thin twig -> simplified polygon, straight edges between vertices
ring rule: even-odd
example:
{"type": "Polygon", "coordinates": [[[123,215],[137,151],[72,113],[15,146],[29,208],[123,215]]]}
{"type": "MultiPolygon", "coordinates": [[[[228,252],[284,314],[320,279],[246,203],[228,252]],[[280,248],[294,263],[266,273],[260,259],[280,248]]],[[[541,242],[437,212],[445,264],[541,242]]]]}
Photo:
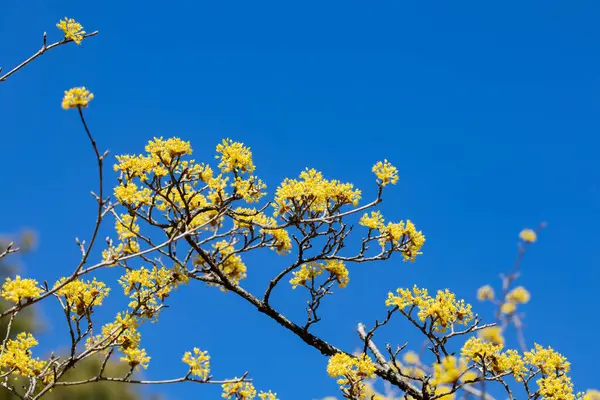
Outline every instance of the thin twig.
{"type": "MultiPolygon", "coordinates": [[[[4,81],[10,76],[15,73],[46,52],[51,49],[68,43],[73,42],[73,40],[65,38],[62,40],[54,43],[50,45],[46,45],[46,33],[44,33],[43,44],[41,48],[35,53],[30,57],[14,68],[2,76],[0,78],[0,82],[4,81]]],[[[100,32],[94,31],[83,36],[83,39],[97,35],[100,32]]]]}

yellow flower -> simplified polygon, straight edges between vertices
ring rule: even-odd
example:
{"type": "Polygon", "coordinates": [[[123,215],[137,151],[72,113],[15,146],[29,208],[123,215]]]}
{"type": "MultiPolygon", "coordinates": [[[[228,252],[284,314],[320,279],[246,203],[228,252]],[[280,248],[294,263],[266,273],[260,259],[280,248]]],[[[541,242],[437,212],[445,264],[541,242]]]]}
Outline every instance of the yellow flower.
{"type": "MultiPolygon", "coordinates": [[[[82,280],[77,279],[68,283],[56,292],[57,295],[65,297],[66,302],[72,312],[76,312],[78,315],[82,315],[90,313],[93,306],[98,306],[102,305],[103,299],[109,294],[110,290],[103,282],[97,281],[95,277],[92,281],[85,282],[82,280]]],[[[66,281],[66,278],[61,278],[55,285],[55,287],[66,281]]]]}
{"type": "Polygon", "coordinates": [[[524,287],[520,286],[507,293],[506,300],[515,303],[525,303],[529,302],[530,298],[530,294],[524,287]]]}
{"type": "Polygon", "coordinates": [[[503,303],[500,308],[500,311],[504,314],[514,314],[516,310],[516,304],[512,302],[508,301],[508,302],[503,303]]]}
{"type": "Polygon", "coordinates": [[[348,272],[343,262],[336,260],[326,260],[325,264],[322,264],[314,262],[303,264],[299,270],[293,273],[293,277],[290,281],[294,290],[298,286],[307,286],[306,282],[315,278],[320,275],[325,271],[330,272],[330,276],[334,277],[338,283],[338,287],[342,288],[346,287],[349,281],[348,272]]]}
{"type": "Polygon", "coordinates": [[[436,331],[440,332],[444,332],[453,324],[459,324],[466,325],[474,318],[471,309],[471,305],[465,303],[464,300],[456,300],[455,295],[448,290],[442,291],[438,291],[435,298],[429,296],[426,289],[420,289],[414,286],[412,294],[410,289],[397,288],[397,296],[390,292],[386,301],[386,306],[396,306],[403,309],[409,306],[417,306],[418,310],[418,316],[421,322],[425,322],[429,319],[433,321],[433,325],[436,331]]]}
{"type": "Polygon", "coordinates": [[[322,265],[312,262],[311,263],[305,264],[301,266],[300,270],[294,272],[293,277],[290,281],[290,285],[291,283],[294,290],[298,286],[305,286],[307,281],[315,278],[323,273],[322,265]]]}
{"type": "Polygon", "coordinates": [[[420,360],[418,354],[413,351],[409,351],[404,354],[403,359],[407,364],[418,364],[420,360]]]}
{"type": "Polygon", "coordinates": [[[248,203],[253,203],[257,202],[266,194],[264,190],[267,186],[261,180],[251,175],[248,179],[243,179],[237,176],[231,186],[236,190],[234,194],[244,199],[248,203]]]}
{"type": "Polygon", "coordinates": [[[256,398],[256,390],[251,382],[236,382],[234,383],[226,383],[222,385],[223,390],[222,397],[226,399],[234,398],[237,400],[250,400],[256,398]]]}
{"type": "Polygon", "coordinates": [[[525,229],[520,232],[519,237],[524,241],[530,243],[535,242],[537,238],[536,232],[534,230],[530,229],[525,229]]]}
{"type": "Polygon", "coordinates": [[[522,357],[514,350],[508,350],[504,353],[501,352],[503,346],[485,341],[479,338],[471,337],[464,345],[461,351],[461,355],[467,359],[467,361],[471,360],[480,366],[485,365],[494,372],[498,374],[508,372],[512,374],[517,381],[521,381],[527,371],[522,357]]]}
{"type": "Polygon", "coordinates": [[[258,395],[258,397],[262,400],[279,400],[276,393],[272,393],[271,391],[267,392],[265,392],[261,391],[258,395]]]}
{"type": "Polygon", "coordinates": [[[329,271],[331,276],[335,277],[339,287],[342,288],[346,287],[349,282],[349,274],[347,269],[342,261],[336,260],[327,260],[325,264],[325,270],[329,271]]]}
{"type": "Polygon", "coordinates": [[[274,216],[282,216],[288,213],[302,215],[309,213],[313,216],[317,215],[329,209],[337,209],[341,206],[351,204],[357,206],[361,196],[361,192],[349,183],[345,183],[335,180],[330,180],[324,179],[322,173],[312,169],[307,169],[300,174],[300,180],[286,178],[276,190],[275,199],[273,206],[275,209],[274,216]]]}
{"type": "Polygon", "coordinates": [[[38,282],[32,279],[22,279],[18,274],[14,280],[8,277],[3,285],[1,294],[4,299],[10,301],[17,303],[22,299],[32,299],[38,297],[43,290],[37,286],[38,282]]]}
{"type": "Polygon", "coordinates": [[[502,330],[499,326],[494,326],[483,329],[478,332],[478,336],[482,339],[497,345],[504,345],[504,339],[502,335],[502,330]]]}
{"type": "Polygon", "coordinates": [[[162,137],[158,138],[155,137],[154,140],[150,140],[145,147],[146,152],[157,162],[166,165],[171,165],[173,159],[177,158],[186,154],[192,154],[192,149],[190,143],[179,138],[170,138],[164,141],[162,137]]]}
{"type": "MultiPolygon", "coordinates": [[[[389,222],[386,227],[382,225],[376,229],[380,230],[381,237],[378,243],[383,247],[385,247],[387,243],[391,243],[394,250],[401,252],[404,258],[404,261],[415,261],[417,255],[423,254],[419,251],[425,242],[425,237],[421,231],[417,231],[415,226],[409,219],[406,222],[402,221],[395,223],[389,222]]],[[[373,221],[365,221],[364,222],[373,223],[373,221]]]]}
{"type": "Polygon", "coordinates": [[[463,382],[467,382],[474,381],[478,378],[478,374],[476,372],[472,371],[468,371],[464,373],[460,379],[463,382]]]}
{"type": "Polygon", "coordinates": [[[486,285],[478,289],[477,293],[477,297],[479,301],[489,300],[493,300],[495,295],[493,288],[489,285],[486,285]]]}
{"type": "Polygon", "coordinates": [[[336,381],[340,386],[341,390],[350,395],[350,398],[357,398],[362,399],[366,397],[364,380],[373,378],[376,369],[375,365],[368,355],[364,354],[358,357],[353,357],[347,354],[341,353],[337,353],[329,359],[327,370],[330,377],[335,378],[340,378],[336,381]]]}
{"type": "Polygon", "coordinates": [[[252,159],[252,154],[249,148],[244,146],[244,144],[239,142],[234,142],[229,139],[225,139],[216,147],[216,151],[222,155],[215,157],[220,160],[219,167],[223,173],[230,172],[243,172],[252,173],[255,169],[252,159]]]}
{"type": "Polygon", "coordinates": [[[39,376],[46,363],[37,359],[32,358],[30,349],[38,344],[37,340],[30,333],[22,332],[17,335],[16,340],[9,339],[6,344],[0,356],[0,369],[5,370],[12,371],[13,374],[17,375],[33,377],[34,376],[39,376]]]}
{"type": "Polygon", "coordinates": [[[89,102],[94,98],[94,95],[88,91],[85,87],[76,87],[64,92],[64,96],[62,102],[62,108],[66,110],[67,109],[81,107],[87,107],[89,102]]]}
{"type": "Polygon", "coordinates": [[[151,358],[147,355],[145,349],[133,348],[129,348],[122,350],[126,357],[121,357],[120,361],[127,362],[130,366],[139,370],[140,366],[146,369],[151,358]]]}
{"type": "Polygon", "coordinates": [[[192,349],[194,353],[193,357],[191,352],[186,352],[183,357],[182,361],[190,366],[190,371],[192,375],[196,375],[202,379],[206,379],[208,377],[210,370],[210,362],[209,364],[210,357],[205,351],[201,351],[197,348],[192,349]]]}
{"type": "Polygon", "coordinates": [[[140,229],[139,225],[135,224],[135,218],[128,214],[121,214],[120,220],[116,220],[115,224],[115,228],[119,237],[119,240],[123,241],[130,238],[136,238],[138,233],[140,229]]]}
{"type": "Polygon", "coordinates": [[[541,378],[536,381],[539,388],[539,393],[543,399],[549,399],[572,400],[580,399],[580,396],[576,397],[573,393],[573,385],[570,378],[566,375],[555,375],[554,374],[541,378]]]}
{"type": "Polygon", "coordinates": [[[482,359],[487,359],[492,356],[496,356],[499,355],[502,349],[502,345],[498,345],[479,339],[480,338],[470,337],[465,343],[461,351],[461,355],[468,360],[472,360],[480,364],[482,359]]]}
{"type": "Polygon", "coordinates": [[[382,162],[380,161],[373,166],[372,170],[377,177],[381,186],[385,186],[390,183],[392,184],[396,184],[398,180],[398,169],[386,160],[382,162]]]}
{"type": "Polygon", "coordinates": [[[63,31],[65,35],[65,39],[74,41],[76,44],[80,44],[84,37],[86,33],[83,29],[82,25],[74,20],[69,18],[65,17],[65,19],[60,21],[56,25],[59,29],[63,31]]]}
{"type": "Polygon", "coordinates": [[[536,343],[533,350],[524,353],[525,361],[530,364],[536,366],[542,370],[542,372],[547,373],[558,371],[569,372],[570,368],[570,364],[564,356],[555,351],[551,347],[545,348],[536,343]]]}
{"type": "Polygon", "coordinates": [[[371,229],[376,229],[381,230],[385,227],[383,217],[380,211],[375,211],[370,214],[366,213],[362,216],[359,222],[360,225],[367,227],[371,229]]]}
{"type": "Polygon", "coordinates": [[[583,400],[600,400],[600,391],[591,389],[587,391],[583,397],[583,400]]]}
{"type": "Polygon", "coordinates": [[[458,359],[453,356],[447,356],[439,363],[434,364],[434,370],[432,382],[433,385],[446,384],[452,384],[458,381],[461,376],[468,370],[467,362],[463,359],[458,359]]]}
{"type": "Polygon", "coordinates": [[[137,184],[129,182],[131,183],[121,184],[114,188],[114,192],[115,196],[120,203],[126,205],[136,206],[144,204],[151,204],[151,199],[152,193],[149,188],[144,188],[139,190],[137,184]]]}

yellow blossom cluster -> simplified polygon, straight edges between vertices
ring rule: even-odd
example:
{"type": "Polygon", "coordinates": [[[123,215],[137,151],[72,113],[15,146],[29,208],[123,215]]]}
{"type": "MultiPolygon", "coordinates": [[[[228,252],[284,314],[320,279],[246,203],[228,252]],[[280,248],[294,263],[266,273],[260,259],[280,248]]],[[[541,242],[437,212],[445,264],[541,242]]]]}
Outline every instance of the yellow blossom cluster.
{"type": "MultiPolygon", "coordinates": [[[[255,170],[250,150],[241,143],[225,140],[217,146],[220,174],[215,176],[212,168],[204,163],[197,163],[193,160],[185,160],[181,158],[192,153],[191,144],[178,138],[163,139],[162,137],[149,141],[145,148],[146,154],[117,156],[118,163],[114,166],[115,171],[121,172],[120,184],[113,190],[117,200],[131,210],[138,210],[142,207],[155,208],[163,212],[171,222],[173,218],[186,220],[187,228],[197,230],[201,228],[208,229],[219,227],[223,217],[218,211],[223,202],[230,198],[227,189],[228,185],[234,188],[231,199],[242,199],[249,203],[258,201],[264,194],[265,184],[253,175],[241,176],[255,170]],[[228,173],[233,173],[233,179],[224,175],[228,173]],[[161,179],[167,176],[171,179],[165,182],[161,179]]],[[[121,248],[117,247],[107,252],[106,257],[116,258],[129,247],[138,247],[125,242],[121,248]]]]}
{"type": "MultiPolygon", "coordinates": [[[[222,385],[223,390],[222,397],[226,399],[230,399],[234,398],[237,400],[251,400],[257,397],[257,392],[255,388],[252,383],[248,382],[230,382],[222,385]]],[[[259,391],[258,398],[261,400],[279,400],[276,393],[259,391]]]]}
{"type": "MultiPolygon", "coordinates": [[[[102,305],[103,299],[109,294],[110,290],[103,282],[97,281],[95,277],[92,281],[85,281],[78,279],[73,280],[67,283],[55,292],[56,294],[65,298],[67,306],[75,313],[80,316],[84,315],[89,316],[93,306],[98,306],[102,305]]],[[[61,285],[69,279],[61,278],[55,285],[56,288],[61,285]]]]}
{"type": "Polygon", "coordinates": [[[436,386],[440,384],[453,384],[463,377],[468,371],[468,366],[465,359],[457,359],[457,357],[451,356],[447,356],[439,363],[434,364],[433,373],[433,377],[431,383],[436,386]]]}
{"type": "Polygon", "coordinates": [[[190,374],[200,377],[202,379],[206,379],[210,372],[210,357],[207,352],[201,351],[197,348],[193,348],[193,356],[191,352],[185,352],[182,361],[190,366],[190,374]]]}
{"type": "Polygon", "coordinates": [[[365,213],[359,221],[360,225],[367,227],[372,230],[378,230],[380,235],[379,242],[384,249],[388,243],[392,243],[392,248],[402,253],[405,261],[414,261],[417,255],[421,254],[420,250],[425,242],[425,237],[421,231],[417,231],[415,225],[409,220],[396,223],[390,222],[386,225],[383,217],[379,211],[374,211],[369,214],[365,213]]]}
{"type": "Polygon", "coordinates": [[[530,364],[539,368],[543,374],[549,374],[555,372],[569,372],[570,368],[570,364],[565,357],[555,351],[551,347],[545,348],[538,344],[535,344],[532,350],[524,353],[525,360],[530,364]]]}
{"type": "MultiPolygon", "coordinates": [[[[523,304],[529,302],[530,298],[530,294],[524,287],[520,286],[507,293],[504,300],[500,305],[500,313],[507,315],[515,314],[517,308],[517,304],[523,304]]],[[[478,301],[486,301],[484,300],[494,301],[495,297],[494,289],[490,285],[486,285],[478,289],[477,294],[478,301]]]]}
{"type": "Polygon", "coordinates": [[[16,340],[10,339],[7,341],[0,357],[0,368],[3,374],[9,372],[13,374],[29,377],[39,376],[46,363],[38,359],[32,359],[30,349],[38,344],[37,340],[30,333],[22,332],[17,335],[16,340]]]}
{"type": "Polygon", "coordinates": [[[261,391],[258,395],[259,399],[264,400],[278,400],[277,395],[278,394],[274,393],[270,392],[272,391],[266,392],[261,391]]]}
{"type": "Polygon", "coordinates": [[[567,374],[570,369],[570,364],[565,357],[558,353],[550,347],[544,349],[540,344],[535,344],[532,350],[524,353],[524,360],[533,367],[538,368],[541,373],[541,377],[536,382],[539,388],[538,392],[544,399],[567,400],[574,400],[578,398],[573,392],[573,385],[570,378],[567,374]]]}
{"type": "Polygon", "coordinates": [[[520,286],[510,291],[506,296],[506,300],[510,302],[516,303],[520,303],[524,304],[529,302],[530,298],[530,294],[524,287],[520,286]]]}
{"type": "Polygon", "coordinates": [[[335,180],[331,180],[324,179],[322,173],[312,169],[307,169],[300,174],[300,180],[286,178],[276,190],[274,206],[275,210],[274,215],[285,216],[287,213],[298,216],[303,216],[308,213],[311,217],[315,217],[325,212],[331,213],[343,206],[349,204],[357,205],[361,197],[361,192],[349,183],[345,183],[335,180]]]}
{"type": "Polygon", "coordinates": [[[64,20],[60,20],[56,25],[59,29],[63,31],[65,35],[65,39],[74,41],[76,44],[80,44],[83,39],[86,32],[83,30],[83,26],[79,23],[72,19],[65,17],[64,20]]]}
{"type": "Polygon", "coordinates": [[[107,352],[109,348],[116,346],[123,354],[120,360],[127,363],[132,367],[139,369],[140,367],[147,368],[150,358],[144,349],[140,348],[141,340],[141,336],[137,329],[141,323],[138,318],[128,313],[118,313],[114,322],[103,325],[101,334],[88,338],[86,345],[87,349],[100,348],[107,352]]]}
{"type": "Polygon", "coordinates": [[[524,242],[531,243],[536,241],[537,239],[537,235],[535,231],[531,229],[525,229],[520,232],[519,236],[524,242]]]}
{"type": "Polygon", "coordinates": [[[471,360],[478,365],[483,366],[497,374],[508,373],[512,374],[517,381],[522,381],[527,369],[525,365],[525,361],[516,350],[510,349],[502,353],[502,345],[492,343],[479,338],[471,337],[464,345],[460,354],[468,360],[471,360]]]}
{"type": "Polygon", "coordinates": [[[329,376],[333,378],[338,378],[337,382],[340,386],[340,389],[351,398],[365,399],[366,395],[364,380],[374,378],[376,367],[368,355],[365,354],[354,357],[344,353],[338,353],[329,358],[327,369],[329,376]]]}
{"type": "Polygon", "coordinates": [[[520,286],[507,293],[505,300],[500,307],[500,311],[504,314],[510,315],[515,313],[517,308],[517,303],[527,303],[530,299],[530,295],[528,291],[524,287],[520,286]]]}
{"type": "Polygon", "coordinates": [[[365,213],[359,221],[359,224],[373,230],[377,229],[378,230],[385,228],[385,222],[383,217],[380,211],[374,211],[370,213],[372,214],[365,213]]]}
{"type": "Polygon", "coordinates": [[[493,300],[495,296],[495,293],[493,288],[489,285],[486,285],[478,289],[477,293],[477,297],[479,301],[489,300],[493,300]]]}
{"type": "Polygon", "coordinates": [[[142,367],[147,370],[148,364],[151,359],[147,354],[145,349],[141,348],[133,348],[123,349],[124,356],[120,358],[120,360],[127,363],[132,367],[138,369],[142,367]]]}
{"type": "Polygon", "coordinates": [[[237,400],[251,400],[255,398],[257,394],[256,390],[252,383],[248,382],[229,382],[222,385],[223,390],[222,397],[226,399],[230,399],[234,398],[237,400]]]}
{"type": "Polygon", "coordinates": [[[403,356],[403,360],[408,364],[417,364],[420,362],[420,358],[418,354],[413,351],[407,351],[403,356]]]}
{"type": "Polygon", "coordinates": [[[492,343],[498,345],[504,345],[504,338],[502,334],[502,328],[498,326],[494,326],[492,327],[488,327],[478,331],[478,337],[484,340],[492,343]]]}
{"type": "Polygon", "coordinates": [[[600,400],[600,391],[592,389],[589,389],[584,395],[582,400],[600,400]]]}
{"type": "Polygon", "coordinates": [[[141,189],[134,183],[130,182],[128,183],[124,183],[114,188],[114,194],[116,198],[120,203],[128,205],[132,207],[138,207],[142,205],[149,205],[151,202],[151,197],[152,193],[150,189],[146,188],[141,189]]]}
{"type": "Polygon", "coordinates": [[[18,274],[14,280],[7,276],[5,283],[2,286],[1,294],[4,299],[10,301],[17,303],[24,299],[32,299],[38,297],[42,293],[42,289],[38,285],[38,281],[31,279],[22,279],[18,274]]]}
{"type": "Polygon", "coordinates": [[[245,147],[243,143],[235,142],[229,139],[224,139],[221,143],[217,145],[216,150],[220,155],[214,156],[220,161],[218,166],[223,173],[230,172],[249,173],[253,173],[255,169],[252,159],[252,154],[249,147],[245,147]]]}
{"type": "Polygon", "coordinates": [[[137,269],[128,269],[126,273],[120,278],[119,283],[123,287],[125,295],[129,296],[133,300],[129,303],[129,307],[135,310],[140,310],[140,315],[148,318],[152,318],[157,316],[163,302],[169,295],[169,293],[182,283],[187,283],[188,279],[181,267],[175,267],[171,269],[163,267],[159,268],[155,266],[150,270],[144,267],[137,269]]]}
{"type": "Polygon", "coordinates": [[[234,194],[249,203],[256,202],[265,195],[264,189],[266,189],[266,185],[259,179],[251,174],[255,171],[255,166],[252,159],[252,151],[242,143],[233,141],[230,139],[224,139],[216,148],[217,153],[216,157],[219,161],[218,166],[223,174],[230,172],[234,174],[234,179],[231,186],[235,189],[234,194]],[[242,178],[240,174],[246,174],[246,178],[242,178]]]}
{"type": "MultiPolygon", "coordinates": [[[[227,279],[236,284],[247,276],[246,273],[247,269],[240,256],[235,253],[235,248],[225,240],[223,240],[213,244],[213,247],[216,251],[217,256],[216,259],[217,266],[227,279]]],[[[202,263],[199,258],[196,262],[202,263]]]]}
{"type": "Polygon", "coordinates": [[[233,211],[234,225],[237,229],[246,229],[250,230],[257,226],[260,228],[260,234],[265,235],[271,235],[273,242],[270,248],[272,248],[282,255],[288,254],[291,250],[292,246],[291,240],[288,231],[282,228],[276,229],[277,224],[276,220],[253,208],[244,208],[238,207],[233,211]]]}
{"type": "Polygon", "coordinates": [[[465,304],[464,300],[456,300],[455,295],[448,290],[443,291],[439,290],[435,298],[431,297],[426,289],[420,289],[414,285],[413,290],[399,288],[396,295],[390,292],[386,301],[386,306],[395,306],[402,310],[408,307],[418,307],[418,318],[424,323],[428,320],[432,323],[436,331],[440,332],[444,332],[454,324],[459,324],[466,325],[474,318],[471,309],[471,305],[465,304]]]}
{"type": "Polygon", "coordinates": [[[84,87],[74,87],[64,92],[64,96],[62,102],[62,108],[66,110],[68,109],[80,107],[87,107],[89,102],[95,97],[89,90],[84,87]]]}
{"type": "Polygon", "coordinates": [[[378,182],[381,186],[385,186],[388,184],[396,184],[398,180],[398,169],[386,160],[382,162],[380,161],[373,166],[372,170],[375,174],[378,180],[378,182]]]}
{"type": "Polygon", "coordinates": [[[111,262],[109,265],[114,265],[114,262],[119,258],[124,255],[134,254],[140,252],[140,246],[137,239],[139,233],[140,227],[135,221],[135,216],[131,216],[130,214],[122,214],[119,219],[116,220],[115,227],[118,237],[121,242],[118,246],[111,246],[102,253],[104,261],[111,262]]]}
{"type": "Polygon", "coordinates": [[[349,273],[343,262],[338,260],[326,260],[325,263],[310,262],[302,265],[301,268],[293,273],[293,277],[290,281],[294,290],[298,286],[307,286],[307,282],[312,280],[326,271],[330,273],[330,277],[334,278],[337,282],[339,287],[342,288],[346,287],[349,282],[349,273]]]}

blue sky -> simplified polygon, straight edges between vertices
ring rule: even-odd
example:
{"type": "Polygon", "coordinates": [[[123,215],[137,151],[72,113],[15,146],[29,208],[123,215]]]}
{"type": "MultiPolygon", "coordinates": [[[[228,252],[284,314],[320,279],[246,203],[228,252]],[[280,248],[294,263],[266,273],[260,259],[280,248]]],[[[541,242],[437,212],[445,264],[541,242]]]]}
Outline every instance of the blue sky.
{"type": "MultiPolygon", "coordinates": [[[[0,64],[6,71],[39,48],[44,29],[52,41],[61,37],[54,25],[64,15],[80,20],[88,31],[99,29],[101,34],[79,46],[64,46],[48,53],[4,83],[0,87],[3,186],[0,211],[3,233],[34,227],[41,237],[37,253],[27,258],[27,275],[50,281],[71,271],[79,253],[72,238],[89,236],[95,206],[88,192],[97,188],[94,159],[75,112],[62,111],[60,102],[64,89],[85,84],[97,96],[85,114],[100,146],[116,154],[141,152],[146,141],[155,136],[177,136],[191,141],[197,160],[211,160],[216,144],[225,136],[251,145],[258,172],[273,191],[284,176],[295,176],[307,166],[322,170],[327,177],[350,181],[373,196],[374,180],[369,168],[384,157],[398,165],[401,179],[385,196],[383,212],[390,219],[411,218],[428,237],[424,253],[415,264],[403,264],[398,258],[386,263],[353,267],[350,285],[325,304],[325,322],[315,331],[341,348],[352,350],[358,343],[354,329],[359,321],[369,323],[383,315],[386,291],[415,284],[433,289],[448,287],[473,303],[476,289],[486,283],[498,284],[497,273],[508,270],[515,259],[517,232],[544,220],[550,223],[526,257],[521,283],[532,291],[525,328],[527,342],[552,346],[572,360],[574,382],[580,391],[594,385],[598,350],[590,341],[600,327],[597,295],[600,210],[599,143],[600,102],[599,3],[591,1],[465,2],[327,2],[116,2],[34,1],[24,5],[4,0],[0,17],[0,64]]],[[[180,290],[158,324],[144,332],[144,343],[153,360],[145,376],[155,379],[186,373],[179,360],[183,352],[196,345],[212,353],[214,374],[218,379],[250,371],[258,388],[272,388],[284,399],[311,399],[336,393],[336,383],[325,375],[326,358],[232,296],[196,284],[180,290]]],[[[259,256],[249,259],[248,288],[261,288],[286,260],[259,256]]],[[[56,306],[50,303],[41,309],[48,323],[39,351],[48,351],[64,333],[56,306]]],[[[157,388],[171,399],[218,398],[215,389],[190,384],[157,388]]],[[[276,294],[277,305],[300,317],[305,303],[300,293],[285,289],[276,294]]],[[[420,338],[404,324],[388,340],[420,344],[420,338]]],[[[491,317],[491,308],[477,304],[479,313],[491,317]]],[[[111,234],[111,224],[106,225],[102,235],[111,234]]],[[[117,181],[109,171],[109,187],[117,181]]]]}

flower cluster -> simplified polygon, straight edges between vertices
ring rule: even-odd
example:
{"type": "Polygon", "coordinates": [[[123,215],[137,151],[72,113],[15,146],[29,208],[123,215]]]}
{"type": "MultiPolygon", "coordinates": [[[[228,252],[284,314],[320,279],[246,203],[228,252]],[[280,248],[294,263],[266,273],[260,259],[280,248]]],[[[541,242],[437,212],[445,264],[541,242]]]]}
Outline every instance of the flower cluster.
{"type": "Polygon", "coordinates": [[[226,399],[230,399],[234,398],[237,400],[251,400],[255,398],[257,394],[256,390],[252,383],[239,381],[237,382],[229,382],[222,385],[223,390],[222,397],[226,399]]]}
{"type": "MultiPolygon", "coordinates": [[[[218,268],[228,280],[235,284],[238,284],[240,280],[245,279],[247,269],[240,256],[235,253],[235,248],[225,240],[223,240],[213,244],[213,248],[215,249],[215,262],[218,268]]],[[[204,266],[209,269],[211,266],[199,257],[198,256],[196,263],[204,266]]],[[[212,275],[212,271],[207,273],[212,275]]]]}
{"type": "Polygon", "coordinates": [[[359,221],[360,225],[367,227],[371,230],[375,230],[379,231],[379,243],[384,249],[389,242],[395,251],[400,251],[406,261],[414,261],[417,255],[421,254],[420,250],[425,242],[425,237],[421,231],[417,231],[415,225],[409,220],[396,223],[390,222],[386,225],[383,217],[379,211],[375,211],[370,214],[365,213],[359,221]]]}
{"type": "Polygon", "coordinates": [[[531,243],[536,241],[537,239],[537,235],[535,231],[531,229],[525,229],[520,232],[519,236],[524,242],[531,243]]]}
{"type": "Polygon", "coordinates": [[[37,297],[41,294],[42,290],[38,285],[38,281],[31,279],[22,279],[18,274],[14,280],[7,276],[5,283],[2,286],[1,294],[4,299],[10,301],[17,303],[24,299],[32,299],[37,297]]]}
{"type": "Polygon", "coordinates": [[[3,373],[9,372],[16,375],[31,377],[35,377],[40,375],[46,363],[38,359],[32,358],[30,349],[38,344],[37,340],[29,333],[22,332],[17,335],[16,340],[8,339],[0,357],[0,368],[3,373]]]}
{"type": "Polygon", "coordinates": [[[504,338],[502,334],[502,328],[498,326],[491,326],[493,327],[488,327],[478,331],[478,337],[484,340],[492,343],[498,345],[504,345],[504,338]]]}
{"type": "Polygon", "coordinates": [[[356,357],[343,353],[337,353],[329,359],[327,370],[328,374],[333,378],[339,378],[336,382],[340,385],[340,389],[350,398],[364,399],[366,395],[364,381],[373,378],[375,375],[376,366],[368,355],[364,354],[356,357]]]}
{"type": "Polygon", "coordinates": [[[189,365],[191,374],[199,377],[202,379],[206,379],[210,372],[210,357],[207,352],[201,351],[197,348],[193,348],[193,356],[192,352],[188,352],[184,353],[184,357],[182,359],[183,362],[189,365]]]}
{"type": "Polygon", "coordinates": [[[335,180],[331,180],[324,179],[322,173],[312,169],[307,169],[300,174],[300,180],[286,178],[276,190],[274,206],[275,210],[274,215],[284,217],[288,215],[317,217],[324,213],[332,214],[341,207],[348,204],[357,205],[361,197],[361,192],[349,183],[345,183],[335,180]]]}
{"type": "MultiPolygon", "coordinates": [[[[222,385],[223,390],[222,397],[226,399],[230,399],[234,398],[237,400],[251,400],[257,397],[257,392],[255,388],[252,383],[248,382],[230,382],[222,385]]],[[[276,393],[259,391],[258,398],[261,400],[279,400],[276,393]]]]}
{"type": "MultiPolygon", "coordinates": [[[[109,294],[110,290],[103,282],[97,281],[95,277],[92,281],[86,281],[76,279],[69,282],[56,291],[56,294],[65,298],[67,307],[73,312],[80,316],[84,315],[89,317],[93,306],[98,306],[102,305],[103,299],[109,294]]],[[[55,285],[56,288],[66,282],[68,278],[61,278],[55,285]]]]}
{"type": "Polygon", "coordinates": [[[65,17],[64,20],[60,20],[56,25],[59,29],[63,31],[65,35],[65,40],[73,40],[76,44],[80,44],[84,37],[86,33],[83,29],[83,26],[79,23],[72,19],[65,17]]]}
{"type": "Polygon", "coordinates": [[[277,222],[274,218],[266,216],[264,213],[253,208],[244,208],[238,207],[233,212],[234,226],[240,229],[253,231],[254,227],[259,227],[259,233],[262,235],[271,237],[272,242],[270,247],[282,255],[288,254],[291,250],[292,246],[291,239],[287,230],[281,228],[277,228],[277,222]]]}
{"type": "Polygon", "coordinates": [[[89,103],[95,96],[84,87],[76,87],[64,92],[64,96],[62,102],[62,108],[66,110],[68,109],[82,107],[87,107],[89,103]]]}
{"type": "Polygon", "coordinates": [[[418,319],[425,324],[427,320],[432,324],[436,331],[443,333],[454,324],[459,324],[466,325],[474,318],[471,309],[471,305],[465,304],[464,300],[456,300],[455,295],[448,290],[442,291],[438,291],[435,298],[428,295],[428,291],[414,286],[413,290],[399,288],[396,295],[390,292],[386,301],[386,306],[394,306],[402,310],[408,307],[418,307],[418,319]]]}
{"type": "Polygon", "coordinates": [[[131,300],[129,307],[137,312],[142,316],[151,319],[157,317],[164,301],[169,295],[169,293],[182,283],[188,283],[186,275],[181,269],[176,267],[171,269],[163,267],[159,268],[155,266],[151,270],[144,267],[137,269],[128,269],[119,281],[124,290],[125,295],[129,296],[131,300]]]}
{"type": "Polygon", "coordinates": [[[446,384],[453,384],[462,378],[464,380],[464,376],[468,371],[467,363],[465,359],[458,359],[453,356],[447,356],[439,363],[434,364],[433,378],[431,382],[433,385],[446,384]]]}
{"type": "Polygon", "coordinates": [[[378,182],[381,186],[385,186],[388,184],[396,184],[398,180],[398,169],[386,160],[382,162],[380,161],[373,166],[372,170],[375,174],[378,180],[378,182]]]}
{"type": "Polygon", "coordinates": [[[89,337],[86,343],[86,347],[88,350],[100,348],[107,352],[109,348],[116,347],[123,353],[122,361],[127,363],[133,368],[139,369],[140,367],[147,368],[150,358],[144,349],[140,347],[141,341],[141,336],[137,329],[140,324],[140,320],[131,314],[127,313],[118,313],[114,322],[103,325],[101,334],[95,336],[89,337]]]}
{"type": "Polygon", "coordinates": [[[326,271],[330,273],[330,277],[336,280],[340,288],[346,287],[349,282],[348,271],[343,262],[338,260],[326,260],[325,263],[310,262],[302,265],[300,269],[294,272],[293,277],[290,281],[294,290],[298,286],[307,286],[307,281],[313,281],[318,276],[322,274],[326,271]]]}

